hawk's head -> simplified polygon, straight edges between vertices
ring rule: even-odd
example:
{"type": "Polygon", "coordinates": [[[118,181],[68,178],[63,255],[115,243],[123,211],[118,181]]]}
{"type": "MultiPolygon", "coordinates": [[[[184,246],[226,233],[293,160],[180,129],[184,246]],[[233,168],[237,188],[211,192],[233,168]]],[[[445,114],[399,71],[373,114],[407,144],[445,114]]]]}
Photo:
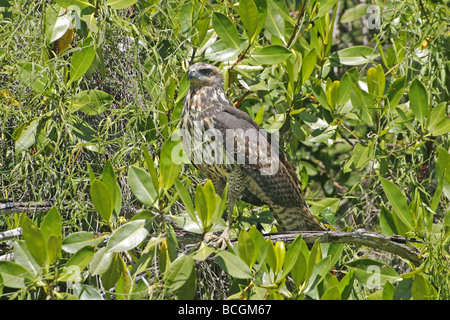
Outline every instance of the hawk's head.
{"type": "Polygon", "coordinates": [[[190,66],[188,74],[188,78],[193,86],[199,86],[224,87],[224,81],[220,70],[216,67],[207,63],[201,62],[190,66]]]}

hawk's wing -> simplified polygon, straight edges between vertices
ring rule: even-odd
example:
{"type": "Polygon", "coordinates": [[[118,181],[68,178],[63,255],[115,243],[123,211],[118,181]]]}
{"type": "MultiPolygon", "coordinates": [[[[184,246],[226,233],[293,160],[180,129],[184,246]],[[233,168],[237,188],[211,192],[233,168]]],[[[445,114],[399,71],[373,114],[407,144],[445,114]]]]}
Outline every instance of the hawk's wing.
{"type": "MultiPolygon", "coordinates": [[[[286,208],[297,207],[304,205],[304,201],[301,195],[301,190],[299,181],[296,174],[293,170],[279,146],[277,141],[273,141],[262,131],[258,131],[262,128],[247,114],[231,105],[226,105],[223,109],[215,114],[214,125],[216,130],[220,130],[226,141],[227,134],[233,134],[234,144],[234,159],[249,175],[265,194],[265,198],[270,198],[270,203],[265,203],[268,205],[278,205],[286,208]],[[249,129],[258,132],[257,139],[248,138],[244,139],[241,135],[249,129]],[[259,155],[264,154],[271,154],[261,161],[259,155]],[[245,156],[245,163],[239,162],[239,157],[245,156]],[[278,154],[272,154],[268,150],[274,151],[278,154]],[[272,174],[263,174],[264,171],[272,174]],[[252,161],[256,159],[259,161],[252,161]]],[[[261,197],[250,192],[250,195],[243,195],[246,197],[261,197]]]]}

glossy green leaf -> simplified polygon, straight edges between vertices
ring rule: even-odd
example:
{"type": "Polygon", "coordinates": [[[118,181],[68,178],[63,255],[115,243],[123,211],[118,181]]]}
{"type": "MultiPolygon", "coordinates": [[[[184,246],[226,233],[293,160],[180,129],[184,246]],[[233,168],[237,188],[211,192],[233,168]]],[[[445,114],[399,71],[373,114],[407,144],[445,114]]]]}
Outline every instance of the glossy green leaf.
{"type": "Polygon", "coordinates": [[[248,279],[254,277],[250,269],[244,261],[238,256],[227,251],[219,251],[216,255],[214,259],[219,266],[227,273],[231,276],[236,278],[243,279],[248,279]]]}
{"type": "Polygon", "coordinates": [[[94,233],[92,232],[79,231],[69,235],[63,240],[62,245],[63,250],[69,253],[75,253],[82,248],[89,246],[96,246],[104,240],[104,236],[100,237],[96,237],[94,233]]]}
{"type": "Polygon", "coordinates": [[[88,285],[76,283],[73,287],[73,292],[74,296],[78,298],[80,300],[104,300],[101,294],[93,287],[88,285]]]}
{"type": "Polygon", "coordinates": [[[85,90],[80,92],[74,96],[69,107],[70,111],[82,111],[89,115],[98,115],[102,113],[108,109],[113,101],[113,97],[107,93],[103,91],[93,89],[95,90],[85,90]]]}
{"type": "Polygon", "coordinates": [[[287,44],[285,38],[285,21],[279,11],[273,8],[273,4],[270,0],[267,12],[267,16],[266,20],[265,25],[267,29],[272,36],[276,37],[282,41],[285,46],[287,44]]]}
{"type": "Polygon", "coordinates": [[[45,242],[47,242],[51,235],[57,236],[61,237],[62,233],[62,229],[63,223],[62,218],[57,208],[54,205],[48,212],[45,216],[41,224],[41,232],[45,242]]]}
{"type": "Polygon", "coordinates": [[[113,208],[114,210],[113,198],[109,189],[106,184],[101,181],[95,178],[91,185],[90,189],[90,193],[91,199],[97,211],[104,221],[109,222],[112,216],[113,208]]]}
{"type": "Polygon", "coordinates": [[[347,300],[354,288],[353,284],[355,279],[354,274],[355,270],[352,270],[344,276],[340,281],[338,287],[341,294],[342,301],[343,300],[347,300]]]}
{"type": "Polygon", "coordinates": [[[17,129],[15,130],[13,135],[15,139],[15,152],[18,153],[28,149],[36,143],[36,139],[38,132],[38,127],[40,123],[40,118],[33,119],[29,124],[22,125],[17,129]]]}
{"type": "Polygon", "coordinates": [[[102,181],[107,187],[110,192],[111,196],[112,196],[113,208],[112,220],[116,220],[120,213],[122,204],[122,197],[121,190],[117,182],[116,176],[110,160],[108,160],[105,165],[103,169],[102,176],[102,181]]]}
{"type": "Polygon", "coordinates": [[[369,47],[363,46],[355,46],[343,49],[335,53],[331,57],[332,61],[338,64],[353,66],[365,64],[369,63],[379,56],[379,53],[373,49],[369,47]]]}
{"type": "Polygon", "coordinates": [[[113,261],[115,253],[113,252],[107,252],[107,247],[102,247],[104,248],[99,249],[94,255],[89,265],[90,273],[93,275],[101,275],[107,271],[113,261]]]}
{"type": "Polygon", "coordinates": [[[80,271],[84,270],[90,263],[94,255],[94,247],[90,246],[87,246],[82,248],[73,254],[67,262],[66,266],[76,266],[78,267],[80,271]]]}
{"type": "Polygon", "coordinates": [[[342,15],[340,19],[341,24],[342,23],[346,23],[355,21],[360,19],[365,15],[367,14],[367,9],[370,5],[365,3],[360,3],[347,9],[342,15]]]}
{"type": "Polygon", "coordinates": [[[81,78],[88,70],[94,60],[96,52],[95,51],[95,47],[92,38],[86,38],[80,45],[78,49],[74,53],[71,61],[70,68],[70,77],[69,86],[73,82],[81,78]]]}
{"type": "Polygon", "coordinates": [[[289,247],[285,256],[283,267],[283,272],[280,277],[280,278],[284,278],[291,270],[296,264],[300,254],[301,254],[301,250],[302,242],[305,242],[304,241],[301,236],[298,236],[291,244],[289,247]]]}
{"type": "Polygon", "coordinates": [[[213,12],[212,17],[212,23],[213,27],[217,34],[223,42],[227,44],[231,48],[240,51],[240,47],[241,41],[239,37],[239,34],[235,26],[231,20],[225,15],[221,13],[217,12],[213,12]]]}
{"type": "Polygon", "coordinates": [[[106,247],[108,252],[120,252],[127,251],[132,249],[138,245],[146,238],[149,233],[149,225],[147,220],[134,220],[122,225],[112,233],[106,247]]]}
{"type": "Polygon", "coordinates": [[[18,289],[26,287],[25,282],[27,280],[31,280],[33,277],[24,267],[14,262],[10,261],[0,261],[0,275],[3,281],[3,286],[11,288],[18,288],[18,289]]]}
{"type": "Polygon", "coordinates": [[[384,92],[385,84],[385,75],[383,69],[381,65],[378,65],[375,69],[375,67],[370,68],[367,72],[367,82],[369,94],[373,95],[373,96],[378,98],[382,96],[383,96],[384,92]]]}
{"type": "Polygon", "coordinates": [[[168,139],[164,144],[161,151],[159,164],[160,168],[159,186],[165,189],[169,189],[174,184],[174,178],[178,177],[179,172],[182,165],[176,161],[175,161],[173,157],[180,157],[180,154],[175,154],[182,149],[180,141],[168,139]]]}
{"type": "Polygon", "coordinates": [[[47,260],[47,245],[41,232],[38,226],[32,221],[27,217],[25,217],[22,227],[23,231],[23,237],[26,243],[26,244],[35,260],[41,267],[45,267],[47,260]]]}
{"type": "Polygon", "coordinates": [[[14,262],[20,265],[28,270],[34,276],[42,274],[42,269],[37,263],[27,246],[24,240],[19,240],[14,243],[14,262]]]}
{"type": "Polygon", "coordinates": [[[389,281],[394,282],[401,281],[401,278],[397,272],[392,268],[379,261],[371,259],[363,258],[349,262],[345,265],[351,270],[354,270],[355,274],[355,278],[364,283],[370,286],[379,286],[384,285],[385,281],[389,281]]]}
{"type": "Polygon", "coordinates": [[[238,239],[238,245],[237,247],[240,258],[247,264],[249,268],[252,268],[258,256],[259,248],[259,242],[252,237],[252,232],[245,230],[240,232],[238,239]]]}
{"type": "Polygon", "coordinates": [[[158,196],[157,190],[155,189],[151,175],[144,170],[130,165],[128,172],[128,179],[131,190],[138,200],[144,204],[149,206],[153,205],[156,200],[158,196]]]}
{"type": "Polygon", "coordinates": [[[426,89],[423,83],[419,80],[416,77],[412,82],[409,88],[409,92],[410,106],[416,118],[422,125],[424,120],[427,115],[428,111],[428,94],[426,89]]]}
{"type": "Polygon", "coordinates": [[[17,67],[18,75],[21,82],[32,89],[38,92],[43,92],[47,89],[48,81],[48,70],[37,64],[33,62],[18,62],[17,67]]]}
{"type": "Polygon", "coordinates": [[[321,260],[316,264],[314,266],[305,289],[305,293],[315,288],[325,277],[332,267],[331,261],[331,257],[327,255],[327,257],[321,260]]]}
{"type": "Polygon", "coordinates": [[[321,300],[341,300],[341,294],[339,290],[338,285],[336,285],[331,287],[321,296],[321,300]]]}
{"type": "Polygon", "coordinates": [[[110,5],[112,9],[119,10],[127,8],[133,5],[139,1],[137,0],[107,0],[106,3],[109,7],[110,5]]]}
{"type": "Polygon", "coordinates": [[[395,184],[390,181],[383,178],[380,178],[383,189],[396,215],[410,230],[414,230],[414,225],[412,216],[406,201],[406,199],[400,190],[395,184]]]}
{"type": "Polygon", "coordinates": [[[250,39],[250,42],[253,42],[254,38],[256,35],[258,24],[258,8],[253,0],[241,0],[239,3],[239,7],[238,9],[243,26],[248,38],[250,39]]]}
{"type": "Polygon", "coordinates": [[[256,49],[251,52],[251,57],[262,64],[266,64],[270,65],[274,64],[278,64],[286,60],[292,53],[286,48],[282,46],[278,45],[270,45],[265,47],[256,49]]]}
{"type": "Polygon", "coordinates": [[[186,283],[189,279],[194,270],[194,261],[191,256],[182,254],[170,264],[169,268],[166,271],[164,275],[165,284],[169,289],[173,290],[177,290],[186,283]]]}
{"type": "Polygon", "coordinates": [[[392,109],[396,107],[405,93],[406,83],[406,76],[404,76],[394,81],[390,86],[388,90],[387,95],[389,102],[389,107],[392,109]]]}
{"type": "Polygon", "coordinates": [[[431,109],[429,118],[427,128],[433,136],[438,136],[445,135],[450,133],[450,118],[446,114],[446,103],[442,102],[435,107],[431,109]]]}
{"type": "Polygon", "coordinates": [[[306,55],[303,59],[302,65],[301,68],[301,84],[303,85],[312,73],[316,65],[317,57],[316,51],[315,49],[311,49],[306,55]]]}

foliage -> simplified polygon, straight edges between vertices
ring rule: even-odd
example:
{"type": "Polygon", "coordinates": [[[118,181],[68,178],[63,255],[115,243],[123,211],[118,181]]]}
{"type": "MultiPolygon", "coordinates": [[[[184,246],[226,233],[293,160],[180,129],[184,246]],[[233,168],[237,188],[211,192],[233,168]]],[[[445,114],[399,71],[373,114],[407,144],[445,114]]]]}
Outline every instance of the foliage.
{"type": "Polygon", "coordinates": [[[23,228],[23,238],[0,246],[2,253],[14,252],[14,261],[0,260],[0,293],[4,299],[349,299],[450,299],[449,254],[450,225],[449,62],[449,5],[434,0],[361,3],[348,0],[304,0],[178,1],[132,0],[110,1],[84,0],[28,1],[0,1],[0,60],[1,106],[0,173],[2,198],[14,202],[51,200],[55,205],[47,213],[0,215],[1,229],[23,228]],[[306,244],[300,236],[291,243],[271,242],[261,234],[278,230],[269,211],[237,203],[231,232],[237,240],[224,251],[206,242],[211,233],[223,230],[226,198],[215,194],[214,187],[188,165],[183,165],[176,133],[184,96],[188,90],[187,67],[198,60],[212,62],[223,71],[228,97],[267,131],[280,130],[282,146],[300,176],[304,193],[313,213],[343,230],[362,228],[388,235],[397,234],[424,240],[414,244],[421,250],[424,263],[417,268],[400,259],[341,244],[306,244]],[[179,229],[197,236],[188,246],[179,229]]]}

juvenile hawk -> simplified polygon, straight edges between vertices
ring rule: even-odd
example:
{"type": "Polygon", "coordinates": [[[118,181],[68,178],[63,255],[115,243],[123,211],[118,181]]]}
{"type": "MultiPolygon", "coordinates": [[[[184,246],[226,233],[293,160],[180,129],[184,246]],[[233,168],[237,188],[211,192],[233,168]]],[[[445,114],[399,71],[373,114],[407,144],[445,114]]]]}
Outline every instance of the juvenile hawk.
{"type": "Polygon", "coordinates": [[[221,195],[228,182],[228,218],[227,223],[229,223],[235,201],[242,200],[256,206],[267,205],[270,209],[282,229],[303,231],[326,230],[311,213],[301,193],[301,187],[297,176],[283,153],[278,147],[278,142],[268,137],[256,122],[246,113],[234,107],[228,100],[224,91],[224,81],[219,69],[211,64],[203,63],[196,63],[189,68],[188,78],[190,82],[190,87],[184,101],[181,126],[182,131],[190,133],[191,138],[182,137],[182,142],[185,153],[189,155],[195,167],[206,175],[213,183],[217,194],[221,195]]]}

